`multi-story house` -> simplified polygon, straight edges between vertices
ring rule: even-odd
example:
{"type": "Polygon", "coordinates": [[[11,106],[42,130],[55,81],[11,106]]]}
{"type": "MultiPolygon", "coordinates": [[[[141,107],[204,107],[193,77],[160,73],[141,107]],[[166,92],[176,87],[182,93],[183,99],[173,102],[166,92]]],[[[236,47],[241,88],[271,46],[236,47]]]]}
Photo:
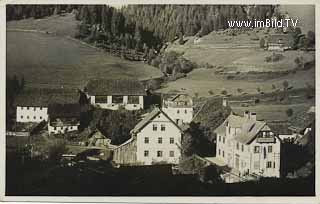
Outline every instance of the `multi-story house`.
{"type": "Polygon", "coordinates": [[[80,124],[80,105],[78,104],[50,104],[48,108],[48,113],[49,117],[48,122],[48,130],[49,134],[62,134],[73,131],[77,131],[80,124]]]}
{"type": "Polygon", "coordinates": [[[193,102],[192,97],[188,96],[190,95],[179,93],[181,94],[163,96],[162,106],[162,110],[171,118],[178,124],[185,123],[189,123],[192,121],[193,117],[193,102]]]}
{"type": "Polygon", "coordinates": [[[265,121],[258,121],[256,118],[256,114],[246,111],[243,116],[231,114],[215,131],[217,135],[216,157],[237,172],[238,172],[239,176],[252,175],[256,175],[266,177],[280,177],[280,156],[281,141],[277,135],[273,133],[265,121]]]}
{"type": "Polygon", "coordinates": [[[90,103],[95,106],[105,109],[118,110],[121,106],[128,110],[138,110],[144,108],[144,97],[146,96],[146,92],[142,84],[138,81],[130,79],[96,79],[94,80],[90,80],[86,86],[85,91],[90,99],[90,103]]]}
{"type": "Polygon", "coordinates": [[[133,163],[131,164],[149,165],[162,162],[174,164],[178,164],[181,154],[180,146],[181,142],[182,132],[181,128],[164,112],[160,108],[156,108],[144,118],[131,130],[132,138],[117,148],[114,149],[114,161],[117,163],[124,164],[133,163]]]}

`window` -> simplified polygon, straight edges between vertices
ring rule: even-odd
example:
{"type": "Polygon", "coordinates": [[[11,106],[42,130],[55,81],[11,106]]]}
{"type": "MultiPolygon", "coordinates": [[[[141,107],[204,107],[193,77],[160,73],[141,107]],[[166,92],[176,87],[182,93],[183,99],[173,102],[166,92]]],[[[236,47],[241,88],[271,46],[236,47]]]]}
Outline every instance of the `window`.
{"type": "Polygon", "coordinates": [[[29,116],[27,116],[27,119],[29,119],[29,116]]]}
{"type": "Polygon", "coordinates": [[[158,139],[158,143],[161,144],[162,144],[162,138],[160,136],[158,139]]]}
{"type": "Polygon", "coordinates": [[[223,137],[223,143],[225,143],[225,137],[223,137]]]}
{"type": "Polygon", "coordinates": [[[29,107],[27,107],[27,110],[29,110],[29,107]]]}
{"type": "Polygon", "coordinates": [[[239,143],[237,141],[236,145],[236,149],[239,150],[239,143]]]}
{"type": "Polygon", "coordinates": [[[149,143],[149,138],[147,137],[144,138],[144,143],[147,144],[149,143]]]}
{"type": "Polygon", "coordinates": [[[40,119],[42,119],[42,116],[40,116],[40,119]]]}
{"type": "Polygon", "coordinates": [[[224,158],[225,154],[224,151],[222,151],[222,155],[224,158]]]}
{"type": "Polygon", "coordinates": [[[219,156],[221,154],[221,150],[219,148],[218,152],[219,156]]]}
{"type": "Polygon", "coordinates": [[[221,136],[219,136],[219,143],[221,140],[221,136]]]}
{"type": "Polygon", "coordinates": [[[241,150],[243,153],[244,149],[244,145],[241,146],[241,150]]]}
{"type": "Polygon", "coordinates": [[[112,96],[112,103],[118,104],[122,104],[123,102],[123,96],[112,96]]]}
{"type": "Polygon", "coordinates": [[[157,157],[162,157],[162,151],[157,151],[157,157]]]}
{"type": "Polygon", "coordinates": [[[174,138],[170,138],[170,144],[174,144],[174,138]]]}
{"type": "Polygon", "coordinates": [[[35,119],[36,119],[36,116],[32,117],[35,119]]]}
{"type": "Polygon", "coordinates": [[[272,168],[272,163],[273,162],[269,161],[267,163],[267,168],[272,168]]]}
{"type": "Polygon", "coordinates": [[[157,124],[153,124],[153,131],[157,131],[157,124]]]}
{"type": "Polygon", "coordinates": [[[174,151],[170,151],[169,154],[170,157],[174,157],[174,151]]]}
{"type": "Polygon", "coordinates": [[[71,126],[70,129],[71,130],[74,128],[71,126]]]}
{"type": "Polygon", "coordinates": [[[128,96],[128,104],[139,104],[139,96],[128,96]]]}
{"type": "Polygon", "coordinates": [[[34,111],[36,111],[36,107],[34,107],[34,111]]]}
{"type": "Polygon", "coordinates": [[[258,146],[254,146],[254,153],[260,153],[260,147],[258,146]]]}
{"type": "Polygon", "coordinates": [[[144,152],[144,157],[148,157],[149,156],[149,152],[150,151],[146,150],[144,152]]]}
{"type": "Polygon", "coordinates": [[[21,116],[21,119],[23,119],[23,116],[21,116]]]}
{"type": "Polygon", "coordinates": [[[58,127],[54,127],[54,130],[58,129],[56,128],[58,127]]]}
{"type": "Polygon", "coordinates": [[[271,145],[269,146],[268,147],[268,153],[272,153],[272,145],[271,145]]]}
{"type": "Polygon", "coordinates": [[[23,107],[21,107],[21,110],[23,110],[23,107]]]}
{"type": "Polygon", "coordinates": [[[181,113],[179,112],[181,111],[177,110],[177,114],[181,113]]]}
{"type": "Polygon", "coordinates": [[[163,123],[161,126],[161,131],[165,131],[165,125],[163,123]]]}
{"type": "Polygon", "coordinates": [[[42,107],[40,107],[40,110],[42,110],[42,107]]]}
{"type": "Polygon", "coordinates": [[[183,111],[186,113],[184,114],[187,114],[187,110],[183,111]]]}

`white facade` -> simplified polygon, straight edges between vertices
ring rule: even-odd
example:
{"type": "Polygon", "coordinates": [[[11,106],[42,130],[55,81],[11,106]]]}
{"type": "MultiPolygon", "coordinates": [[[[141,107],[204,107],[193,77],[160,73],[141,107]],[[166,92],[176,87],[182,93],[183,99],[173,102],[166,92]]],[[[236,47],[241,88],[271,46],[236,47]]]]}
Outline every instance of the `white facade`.
{"type": "Polygon", "coordinates": [[[113,96],[106,96],[107,98],[108,99],[104,102],[96,102],[96,96],[90,96],[90,103],[95,106],[99,107],[103,109],[117,110],[122,106],[127,110],[135,110],[144,109],[144,97],[142,96],[137,96],[139,101],[138,103],[130,103],[127,98],[131,96],[122,96],[122,102],[118,103],[113,102],[113,96]]]}
{"type": "MultiPolygon", "coordinates": [[[[221,133],[217,133],[216,157],[230,167],[236,170],[239,172],[239,176],[243,176],[251,174],[254,174],[265,177],[280,177],[280,153],[281,143],[280,139],[273,134],[265,123],[250,142],[240,142],[236,138],[242,133],[244,124],[238,121],[237,120],[237,125],[231,124],[226,119],[225,123],[225,130],[221,133]]],[[[234,117],[240,117],[239,115],[234,117]]],[[[246,123],[246,120],[243,121],[246,123]]]]}
{"type": "Polygon", "coordinates": [[[33,107],[29,106],[27,107],[21,106],[17,106],[16,111],[16,121],[19,122],[40,122],[44,120],[47,121],[48,119],[48,108],[46,107],[33,107]]]}
{"type": "Polygon", "coordinates": [[[164,99],[163,101],[162,110],[172,119],[178,124],[183,123],[189,123],[192,121],[193,117],[193,103],[192,98],[185,94],[179,94],[174,97],[168,99],[164,99]]]}
{"type": "Polygon", "coordinates": [[[136,146],[137,150],[136,154],[137,162],[149,165],[155,162],[165,162],[174,164],[178,164],[181,155],[180,146],[181,142],[182,132],[178,126],[164,114],[161,111],[156,117],[152,119],[135,135],[136,139],[136,146]]]}
{"type": "Polygon", "coordinates": [[[78,124],[76,125],[69,125],[65,124],[67,125],[57,126],[53,126],[49,124],[51,123],[48,123],[48,130],[49,134],[63,134],[67,132],[76,131],[78,130],[78,124]]]}

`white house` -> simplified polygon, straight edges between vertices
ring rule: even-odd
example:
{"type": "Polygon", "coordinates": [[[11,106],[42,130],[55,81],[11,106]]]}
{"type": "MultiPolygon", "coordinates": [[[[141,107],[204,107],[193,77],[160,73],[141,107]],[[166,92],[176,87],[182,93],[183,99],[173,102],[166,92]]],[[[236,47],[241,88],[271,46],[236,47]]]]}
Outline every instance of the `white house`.
{"type": "Polygon", "coordinates": [[[293,40],[294,40],[292,36],[288,34],[271,34],[273,35],[269,35],[267,41],[267,49],[270,51],[283,51],[287,50],[292,49],[291,45],[293,40]]]}
{"type": "Polygon", "coordinates": [[[78,94],[76,90],[54,89],[28,89],[20,93],[15,100],[16,112],[16,122],[26,123],[33,122],[39,123],[44,120],[44,121],[48,121],[48,105],[51,103],[70,103],[77,102],[78,98],[78,94]]]}
{"type": "Polygon", "coordinates": [[[216,157],[237,172],[240,177],[248,175],[255,175],[265,177],[280,177],[280,155],[281,141],[277,135],[273,133],[265,121],[260,121],[256,120],[256,114],[246,111],[243,116],[231,114],[229,116],[215,131],[217,135],[216,157]]]}
{"type": "Polygon", "coordinates": [[[132,138],[114,150],[114,161],[117,163],[133,163],[143,165],[149,165],[162,162],[174,164],[178,164],[181,154],[180,145],[181,143],[182,131],[178,125],[164,112],[160,108],[156,108],[139,122],[131,132],[132,138]]]}
{"type": "Polygon", "coordinates": [[[48,122],[48,130],[49,134],[62,134],[67,132],[76,131],[78,130],[78,126],[80,125],[80,105],[78,104],[50,104],[48,108],[49,119],[48,122]]]}
{"type": "Polygon", "coordinates": [[[144,108],[144,97],[146,96],[146,92],[142,84],[138,81],[130,79],[97,79],[93,80],[90,80],[86,86],[86,91],[92,105],[105,109],[118,110],[121,106],[128,110],[138,110],[144,108]]]}
{"type": "Polygon", "coordinates": [[[178,124],[185,123],[189,123],[192,121],[193,117],[193,102],[192,97],[188,96],[190,95],[180,93],[175,95],[163,96],[162,106],[162,110],[171,118],[178,124]]]}

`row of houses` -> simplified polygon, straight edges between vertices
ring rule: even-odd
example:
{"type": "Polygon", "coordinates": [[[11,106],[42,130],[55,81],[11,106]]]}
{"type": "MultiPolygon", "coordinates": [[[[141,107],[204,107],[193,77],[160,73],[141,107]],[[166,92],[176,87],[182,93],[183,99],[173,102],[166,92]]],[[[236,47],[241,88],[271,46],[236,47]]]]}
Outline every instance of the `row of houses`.
{"type": "MultiPolygon", "coordinates": [[[[311,131],[311,123],[314,118],[314,111],[305,114],[311,117],[296,118],[289,126],[280,127],[268,121],[257,119],[257,113],[246,111],[242,114],[237,114],[232,111],[228,118],[215,130],[216,136],[216,157],[211,160],[214,165],[231,167],[238,175],[255,175],[269,177],[281,177],[281,147],[284,140],[302,138],[311,131]]],[[[175,94],[173,95],[163,95],[161,106],[155,108],[145,115],[131,131],[131,139],[118,146],[112,146],[114,163],[124,165],[150,165],[160,163],[178,164],[181,157],[181,143],[185,128],[193,120],[194,114],[192,98],[186,94],[175,94]]],[[[77,130],[79,125],[80,107],[76,102],[79,98],[75,92],[61,93],[60,97],[54,95],[60,92],[56,92],[49,94],[43,94],[38,98],[27,96],[28,100],[17,99],[17,122],[34,122],[47,121],[49,134],[63,133],[77,130]]],[[[143,109],[146,92],[139,82],[124,80],[95,80],[89,82],[84,90],[89,100],[90,104],[99,108],[115,110],[122,108],[129,110],[143,109]]],[[[223,105],[229,105],[224,99],[223,105]]]]}

